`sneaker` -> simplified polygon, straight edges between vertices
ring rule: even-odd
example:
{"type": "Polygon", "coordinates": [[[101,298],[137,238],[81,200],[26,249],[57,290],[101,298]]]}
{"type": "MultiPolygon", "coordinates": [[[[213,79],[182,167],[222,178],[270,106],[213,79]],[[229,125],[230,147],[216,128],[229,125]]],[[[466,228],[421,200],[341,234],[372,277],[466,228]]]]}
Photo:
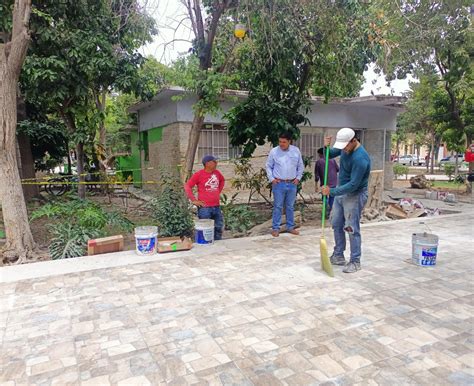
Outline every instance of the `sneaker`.
{"type": "Polygon", "coordinates": [[[298,235],[300,234],[298,230],[294,229],[290,229],[292,230],[288,230],[289,233],[294,235],[298,235]]]}
{"type": "Polygon", "coordinates": [[[348,262],[343,269],[343,272],[346,273],[352,273],[356,272],[361,269],[360,262],[348,262]]]}
{"type": "Polygon", "coordinates": [[[271,235],[274,237],[279,237],[279,231],[277,230],[272,230],[271,235]]]}
{"type": "Polygon", "coordinates": [[[335,256],[334,253],[330,256],[330,261],[332,265],[335,265],[342,266],[346,265],[345,257],[343,256],[335,256]]]}

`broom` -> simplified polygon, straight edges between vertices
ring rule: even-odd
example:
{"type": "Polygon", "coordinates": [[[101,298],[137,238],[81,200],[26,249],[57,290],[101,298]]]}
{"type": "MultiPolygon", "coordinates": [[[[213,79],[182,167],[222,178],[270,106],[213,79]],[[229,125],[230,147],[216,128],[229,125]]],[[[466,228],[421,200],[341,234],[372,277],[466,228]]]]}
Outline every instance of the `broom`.
{"type": "MultiPolygon", "coordinates": [[[[328,253],[328,249],[327,244],[325,238],[325,224],[327,196],[325,194],[323,197],[322,220],[322,232],[320,242],[321,267],[330,277],[334,277],[333,269],[328,253]]],[[[329,153],[329,149],[330,148],[326,147],[325,163],[324,178],[324,186],[328,185],[327,184],[328,175],[329,153]]]]}

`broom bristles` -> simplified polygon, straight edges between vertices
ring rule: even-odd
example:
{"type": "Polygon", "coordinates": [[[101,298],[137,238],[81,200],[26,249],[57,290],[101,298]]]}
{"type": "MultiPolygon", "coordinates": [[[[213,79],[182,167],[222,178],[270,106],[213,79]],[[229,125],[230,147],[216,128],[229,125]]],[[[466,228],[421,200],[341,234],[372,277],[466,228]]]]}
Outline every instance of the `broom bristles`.
{"type": "Polygon", "coordinates": [[[328,249],[326,241],[323,237],[320,240],[320,245],[321,263],[321,267],[330,277],[334,277],[334,274],[332,265],[329,258],[328,249]]]}

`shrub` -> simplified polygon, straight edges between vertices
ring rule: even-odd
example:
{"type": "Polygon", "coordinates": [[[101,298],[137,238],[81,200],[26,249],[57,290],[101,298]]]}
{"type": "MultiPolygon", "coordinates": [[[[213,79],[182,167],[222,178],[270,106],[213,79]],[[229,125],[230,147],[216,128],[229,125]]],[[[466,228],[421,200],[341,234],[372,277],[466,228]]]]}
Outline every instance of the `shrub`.
{"type": "Polygon", "coordinates": [[[107,212],[99,205],[87,200],[80,200],[76,198],[68,201],[58,201],[49,203],[41,207],[33,212],[30,218],[32,221],[39,218],[45,217],[57,219],[57,223],[49,225],[50,230],[53,236],[49,248],[52,259],[56,259],[69,258],[83,256],[85,253],[87,241],[92,238],[100,237],[112,234],[116,231],[125,231],[129,232],[133,229],[134,224],[118,212],[107,212]]]}
{"type": "Polygon", "coordinates": [[[451,163],[446,163],[444,166],[444,171],[446,176],[448,176],[449,180],[450,181],[451,181],[455,171],[455,165],[451,163]]]}
{"type": "Polygon", "coordinates": [[[147,204],[151,212],[151,216],[155,219],[159,228],[159,233],[161,237],[178,236],[182,237],[184,236],[191,237],[194,230],[194,224],[191,210],[191,206],[184,192],[183,186],[179,178],[168,173],[163,173],[161,177],[161,185],[157,196],[147,204]]]}
{"type": "Polygon", "coordinates": [[[265,191],[270,192],[271,188],[271,183],[269,183],[265,168],[261,168],[255,171],[249,158],[242,158],[235,161],[235,165],[234,169],[235,175],[232,186],[238,190],[249,190],[248,204],[250,203],[254,194],[258,195],[270,204],[271,204],[265,194],[265,191]]]}
{"type": "Polygon", "coordinates": [[[86,246],[89,239],[91,239],[103,236],[101,231],[83,227],[69,223],[58,223],[51,231],[53,236],[49,246],[50,256],[54,259],[74,258],[75,257],[84,256],[86,252],[86,246]]]}
{"type": "Polygon", "coordinates": [[[238,193],[235,193],[230,200],[227,195],[223,194],[221,198],[221,208],[223,213],[225,224],[225,228],[229,230],[233,233],[244,233],[253,227],[256,223],[256,213],[247,205],[235,204],[235,199],[238,193]]]}
{"type": "Polygon", "coordinates": [[[406,179],[409,171],[409,167],[407,166],[396,163],[393,166],[393,171],[396,179],[398,179],[398,175],[399,176],[405,175],[406,179]]]}
{"type": "Polygon", "coordinates": [[[454,178],[454,182],[460,184],[465,184],[466,182],[466,176],[464,175],[460,174],[458,175],[454,178]]]}

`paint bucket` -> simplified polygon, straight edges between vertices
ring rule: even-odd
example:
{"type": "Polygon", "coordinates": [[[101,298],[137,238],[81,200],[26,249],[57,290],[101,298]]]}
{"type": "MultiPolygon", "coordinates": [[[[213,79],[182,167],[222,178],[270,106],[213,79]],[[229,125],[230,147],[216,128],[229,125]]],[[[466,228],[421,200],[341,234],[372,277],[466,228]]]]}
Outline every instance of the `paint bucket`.
{"type": "Polygon", "coordinates": [[[206,245],[213,244],[214,240],[214,220],[210,219],[200,219],[195,221],[195,243],[201,245],[206,245]]]}
{"type": "Polygon", "coordinates": [[[158,228],[155,226],[141,226],[135,228],[136,253],[139,255],[151,255],[156,253],[158,228]]]}
{"type": "Polygon", "coordinates": [[[437,257],[439,237],[436,235],[424,232],[425,233],[412,233],[412,262],[417,265],[422,266],[435,266],[437,257]]]}

